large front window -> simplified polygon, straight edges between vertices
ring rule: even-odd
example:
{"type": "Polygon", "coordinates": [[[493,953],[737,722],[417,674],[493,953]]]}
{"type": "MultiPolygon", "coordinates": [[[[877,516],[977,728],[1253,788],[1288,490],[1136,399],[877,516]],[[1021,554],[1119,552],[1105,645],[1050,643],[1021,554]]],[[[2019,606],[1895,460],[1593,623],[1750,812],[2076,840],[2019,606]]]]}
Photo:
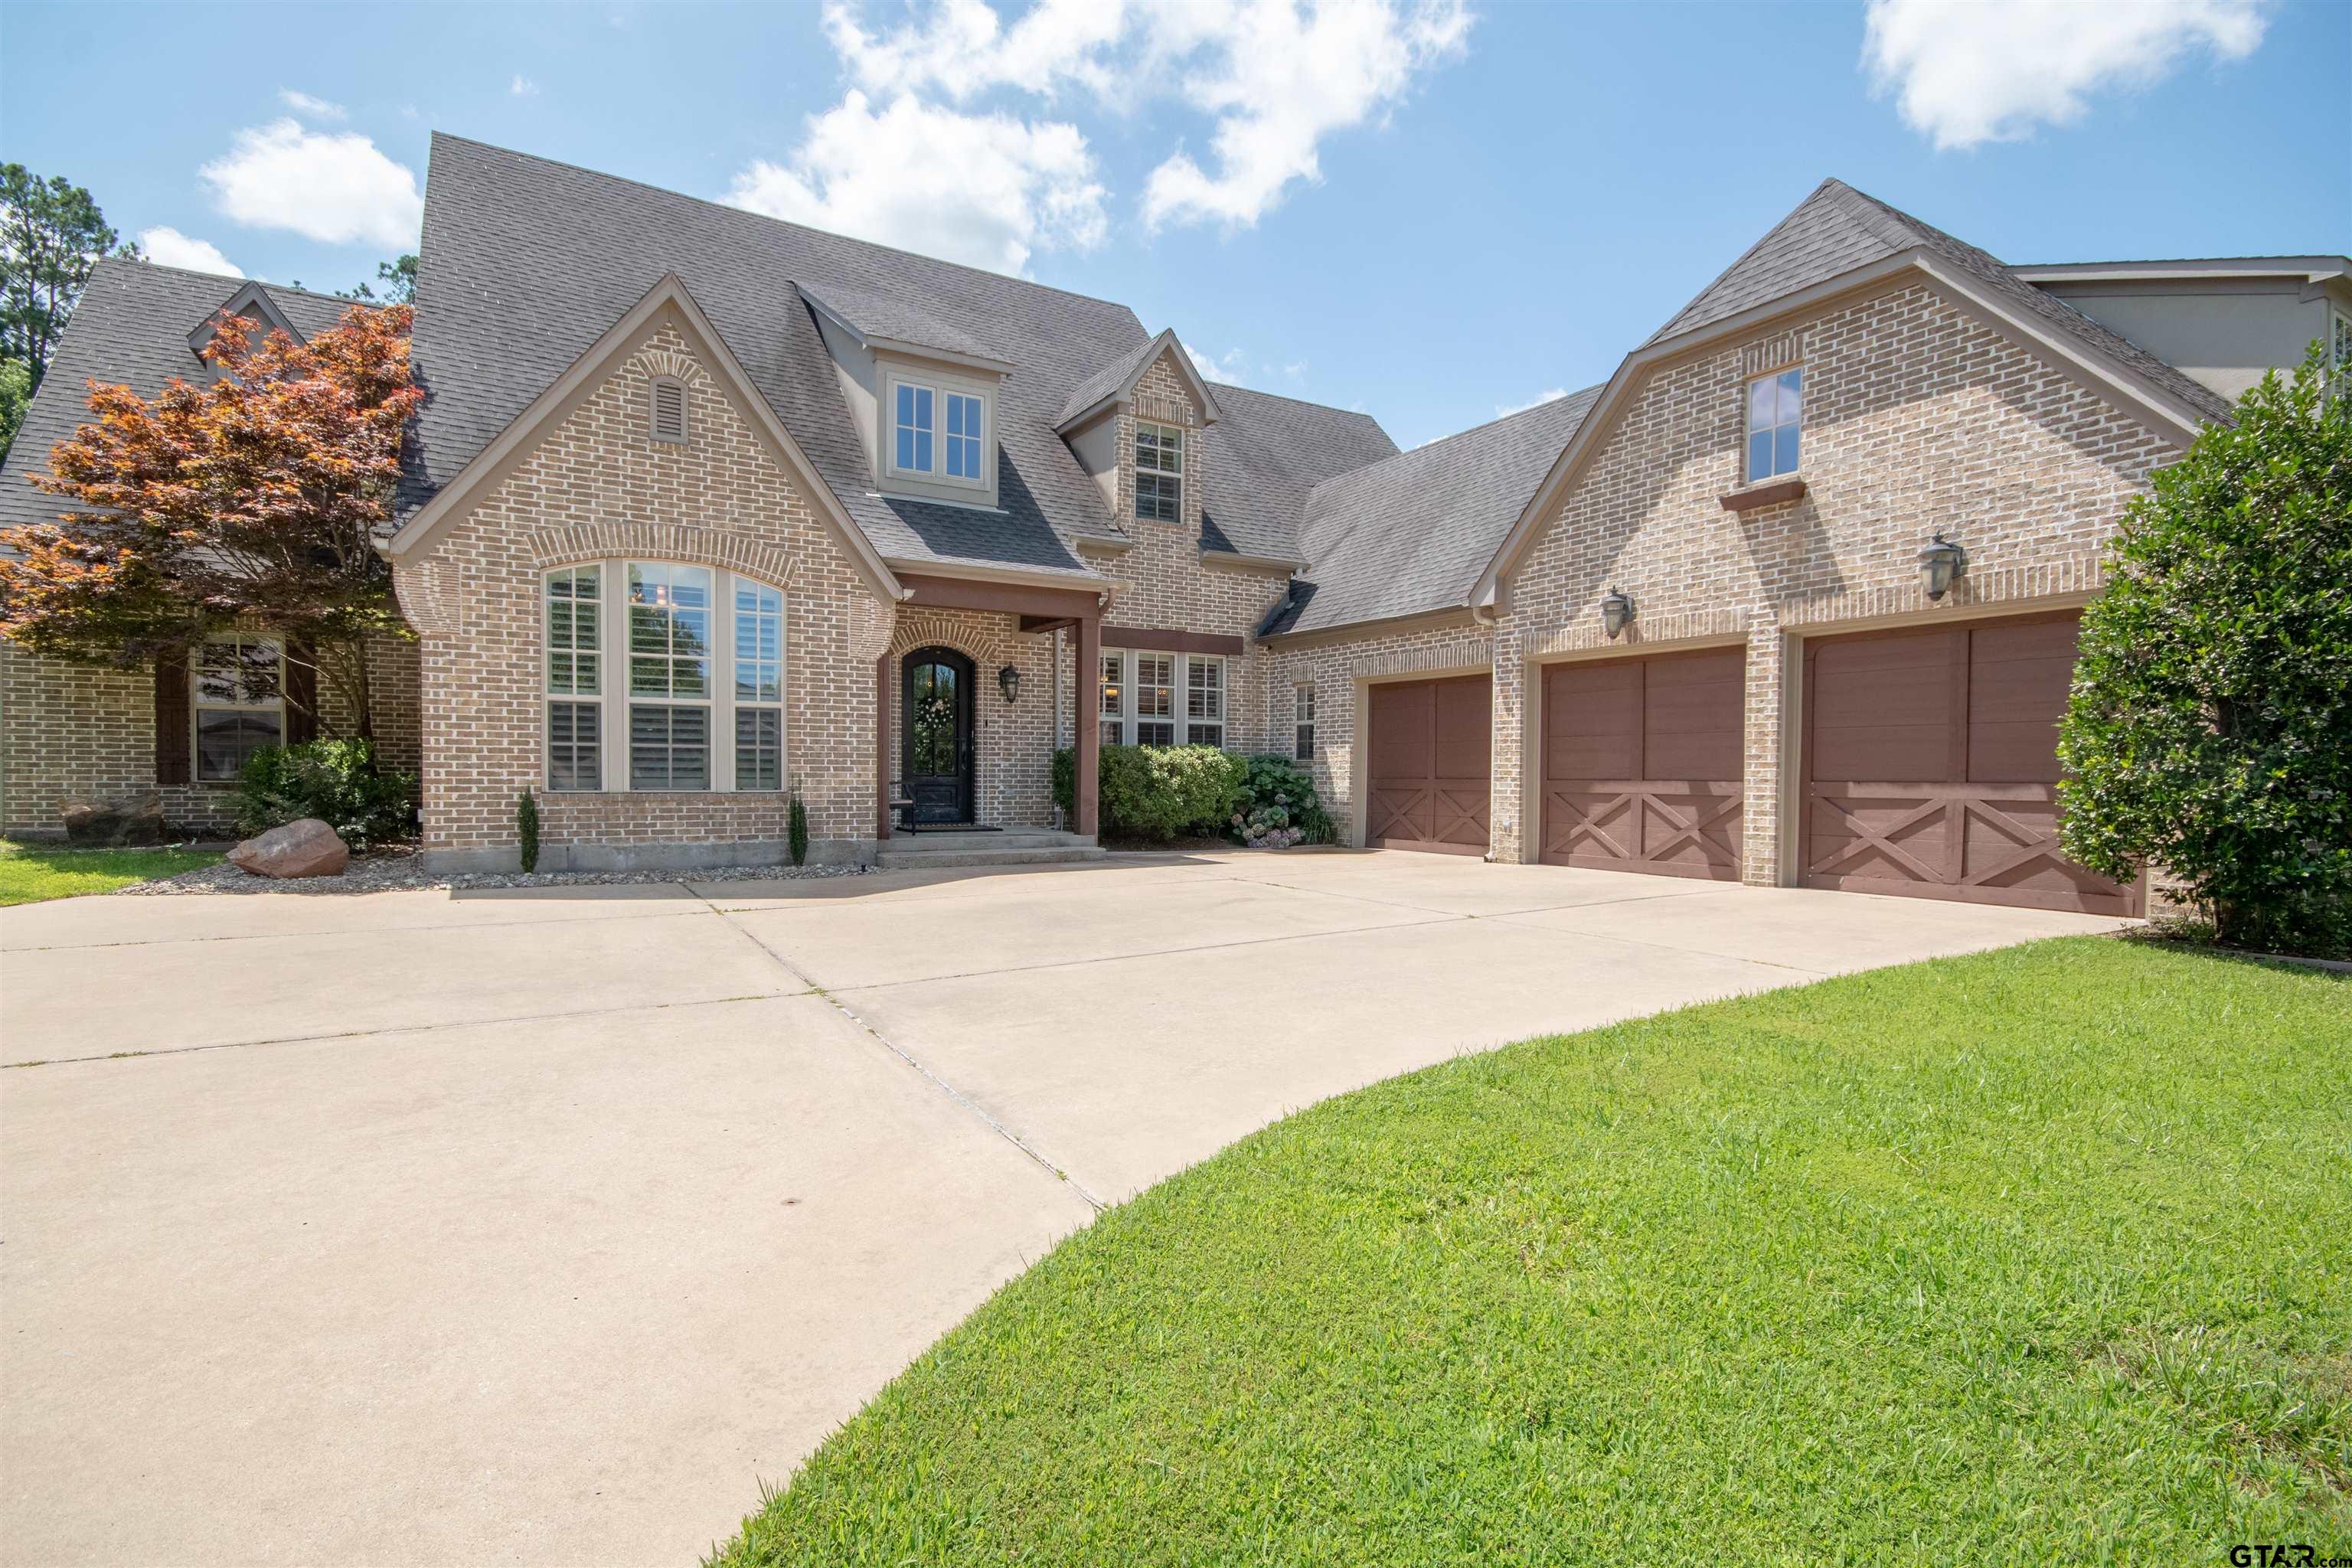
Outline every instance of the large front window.
{"type": "Polygon", "coordinates": [[[1141,746],[1202,745],[1223,747],[1225,734],[1226,671],[1223,659],[1213,656],[1113,651],[1104,653],[1097,688],[1098,734],[1102,744],[1131,743],[1141,746]]]}
{"type": "Polygon", "coordinates": [[[1183,434],[1180,429],[1139,422],[1136,437],[1135,515],[1139,520],[1180,521],[1182,516],[1181,486],[1183,434]]]}
{"type": "Polygon", "coordinates": [[[255,752],[284,744],[283,660],[279,645],[272,640],[235,636],[207,640],[199,650],[190,692],[196,779],[200,782],[234,782],[255,752]]]}
{"type": "Polygon", "coordinates": [[[770,584],[698,565],[632,561],[564,567],[543,579],[546,711],[546,786],[552,791],[778,791],[785,787],[783,595],[770,584]],[[603,678],[607,668],[625,672],[609,690],[603,678]],[[601,614],[607,603],[618,603],[619,615],[601,614]]]}

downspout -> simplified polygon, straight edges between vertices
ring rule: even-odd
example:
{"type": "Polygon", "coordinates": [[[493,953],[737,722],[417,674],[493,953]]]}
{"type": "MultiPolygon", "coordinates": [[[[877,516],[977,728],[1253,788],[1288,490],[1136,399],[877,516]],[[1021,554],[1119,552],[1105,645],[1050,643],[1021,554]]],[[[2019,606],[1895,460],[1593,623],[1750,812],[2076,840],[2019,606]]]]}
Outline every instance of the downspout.
{"type": "MultiPolygon", "coordinates": [[[[1475,623],[1483,624],[1492,631],[1496,626],[1496,615],[1490,606],[1483,606],[1474,601],[1467,605],[1475,623]]],[[[1490,837],[1489,847],[1482,857],[1483,862],[1490,864],[1496,863],[1490,837]]],[[[1490,822],[1492,805],[1490,797],[1490,822]]]]}

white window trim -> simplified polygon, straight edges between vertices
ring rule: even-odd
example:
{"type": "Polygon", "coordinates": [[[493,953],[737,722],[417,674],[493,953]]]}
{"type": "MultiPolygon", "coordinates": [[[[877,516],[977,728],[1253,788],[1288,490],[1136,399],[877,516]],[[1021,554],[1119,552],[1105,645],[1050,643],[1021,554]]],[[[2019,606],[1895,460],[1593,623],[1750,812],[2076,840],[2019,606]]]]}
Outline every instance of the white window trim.
{"type": "Polygon", "coordinates": [[[955,487],[985,495],[992,488],[995,445],[993,397],[977,386],[940,378],[919,376],[893,371],[885,375],[881,410],[882,465],[885,477],[955,487]],[[900,466],[897,459],[897,405],[901,386],[930,392],[934,411],[931,428],[932,467],[924,469],[900,466]],[[947,401],[950,395],[975,398],[981,403],[982,419],[980,472],[971,478],[951,475],[946,470],[947,401]]]}
{"type": "Polygon", "coordinates": [[[1153,421],[1138,419],[1135,428],[1137,437],[1147,430],[1158,433],[1163,443],[1172,437],[1178,451],[1178,468],[1172,472],[1160,468],[1145,468],[1140,460],[1139,441],[1131,441],[1129,460],[1136,477],[1129,511],[1136,521],[1181,524],[1186,514],[1185,497],[1192,455],[1185,428],[1153,421]],[[1176,517],[1172,520],[1143,517],[1139,509],[1141,477],[1146,471],[1162,478],[1172,477],[1177,482],[1176,517]]]}
{"type": "MultiPolygon", "coordinates": [[[[1741,384],[1739,421],[1742,482],[1748,484],[1777,482],[1802,474],[1807,448],[1804,411],[1811,388],[1801,384],[1799,416],[1794,423],[1799,448],[1796,465],[1788,469],[1760,476],[1753,471],[1750,458],[1751,440],[1758,432],[1750,423],[1753,392],[1759,383],[1775,381],[1792,371],[1802,372],[1805,366],[1801,363],[1783,364],[1770,371],[1746,378],[1741,384]]],[[[1783,426],[1777,423],[1768,428],[1776,433],[1783,426]]]]}
{"type": "Polygon", "coordinates": [[[203,773],[199,717],[204,710],[274,714],[278,721],[278,745],[286,745],[288,730],[285,700],[286,657],[284,643],[275,637],[233,630],[201,639],[190,652],[188,671],[189,783],[198,785],[226,786],[235,784],[237,775],[209,779],[203,773]],[[215,644],[266,646],[275,650],[278,663],[277,695],[264,701],[205,700],[202,689],[205,647],[215,644]]]}
{"type": "Polygon", "coordinates": [[[569,563],[539,574],[540,614],[539,789],[568,796],[636,793],[675,795],[721,794],[782,799],[789,795],[792,775],[789,701],[736,703],[733,687],[736,655],[734,587],[739,579],[779,596],[780,700],[788,695],[792,675],[790,595],[775,583],[701,563],[642,556],[569,563]],[[629,690],[627,570],[631,564],[684,567],[711,574],[713,641],[708,699],[635,695],[629,690]],[[708,787],[635,790],[632,782],[630,707],[639,704],[702,707],[709,710],[709,773],[708,787]],[[551,689],[546,637],[547,580],[558,573],[587,568],[598,572],[598,694],[559,693],[551,689]],[[599,790],[556,790],[551,783],[551,709],[556,702],[596,704],[599,711],[599,790]],[[779,710],[779,783],[778,789],[737,790],[735,715],[739,709],[779,710]]]}
{"type": "Polygon", "coordinates": [[[1097,671],[1094,691],[1097,724],[1118,723],[1121,742],[1134,745],[1139,723],[1166,721],[1173,724],[1174,745],[1206,744],[1192,739],[1194,724],[1189,714],[1190,673],[1194,664],[1213,664],[1224,668],[1220,687],[1222,717],[1198,721],[1202,727],[1216,726],[1221,731],[1218,746],[1229,752],[1234,750],[1234,679],[1233,660],[1223,656],[1180,654],[1162,649],[1103,649],[1105,665],[1116,658],[1119,672],[1120,698],[1116,713],[1101,706],[1102,672],[1097,671]],[[1163,658],[1171,661],[1171,712],[1164,721],[1157,715],[1146,717],[1138,712],[1137,661],[1139,657],[1163,658]]]}
{"type": "Polygon", "coordinates": [[[2341,310],[2331,309],[2329,343],[2330,370],[2339,372],[2352,368],[2352,315],[2341,310]]]}
{"type": "Polygon", "coordinates": [[[1294,681],[1294,736],[1293,757],[1294,762],[1311,763],[1314,758],[1316,744],[1315,689],[1312,679],[1294,681]]]}

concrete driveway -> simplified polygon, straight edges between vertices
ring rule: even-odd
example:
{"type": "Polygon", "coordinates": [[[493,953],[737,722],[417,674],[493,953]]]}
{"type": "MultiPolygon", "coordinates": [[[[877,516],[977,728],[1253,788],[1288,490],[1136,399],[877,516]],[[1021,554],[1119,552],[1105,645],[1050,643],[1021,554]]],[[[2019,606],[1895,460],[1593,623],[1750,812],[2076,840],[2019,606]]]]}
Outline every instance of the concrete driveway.
{"type": "Polygon", "coordinates": [[[500,893],[88,899],[0,912],[0,1548],[8,1563],[686,1563],[926,1345],[1091,1215],[1296,1107],[1468,1049],[1850,970],[2119,924],[2092,918],[1387,854],[1133,858],[1032,871],[500,893]]]}

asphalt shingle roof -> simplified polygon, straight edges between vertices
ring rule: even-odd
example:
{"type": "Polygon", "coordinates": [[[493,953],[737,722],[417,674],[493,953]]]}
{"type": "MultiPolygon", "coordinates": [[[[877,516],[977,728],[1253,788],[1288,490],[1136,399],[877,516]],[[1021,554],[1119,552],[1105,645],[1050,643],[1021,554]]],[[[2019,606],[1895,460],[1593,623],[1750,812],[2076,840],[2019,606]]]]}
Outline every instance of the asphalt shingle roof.
{"type": "Polygon", "coordinates": [[[1056,427],[1130,384],[1146,367],[1158,343],[1156,335],[1118,353],[1098,371],[1083,381],[1071,395],[1055,421],[1056,427]]]}
{"type": "MultiPolygon", "coordinates": [[[[813,229],[560,163],[437,133],[433,142],[418,287],[415,362],[428,395],[413,446],[404,513],[427,500],[665,275],[676,272],[848,512],[884,555],[929,563],[1087,570],[1071,547],[1078,539],[1124,540],[1097,487],[1054,428],[1072,390],[1150,341],[1127,307],[813,229]],[[880,497],[802,289],[868,332],[1008,362],[997,405],[1002,512],[880,497]]],[[[1256,440],[1278,447],[1289,424],[1278,422],[1256,440]]]]}
{"type": "Polygon", "coordinates": [[[2226,420],[2231,412],[2226,399],[2060,300],[2028,282],[1990,254],[1832,178],[1822,184],[1647,341],[1652,343],[1679,336],[1906,250],[1921,247],[1972,279],[1996,297],[2090,353],[2210,420],[2226,420]]]}
{"type": "MultiPolygon", "coordinates": [[[[244,279],[113,258],[100,260],[0,470],[0,527],[53,521],[68,503],[34,489],[24,476],[47,468],[51,449],[88,420],[89,383],[129,385],[145,396],[159,393],[173,375],[194,380],[205,367],[187,342],[190,334],[247,284],[244,279]]],[[[266,285],[268,297],[295,331],[306,338],[332,327],[352,302],[301,290],[266,285]]]]}
{"type": "Polygon", "coordinates": [[[1462,605],[1472,586],[1596,401],[1601,389],[1596,385],[1325,480],[1312,489],[1299,532],[1309,571],[1264,629],[1268,634],[1314,631],[1462,605]]]}

